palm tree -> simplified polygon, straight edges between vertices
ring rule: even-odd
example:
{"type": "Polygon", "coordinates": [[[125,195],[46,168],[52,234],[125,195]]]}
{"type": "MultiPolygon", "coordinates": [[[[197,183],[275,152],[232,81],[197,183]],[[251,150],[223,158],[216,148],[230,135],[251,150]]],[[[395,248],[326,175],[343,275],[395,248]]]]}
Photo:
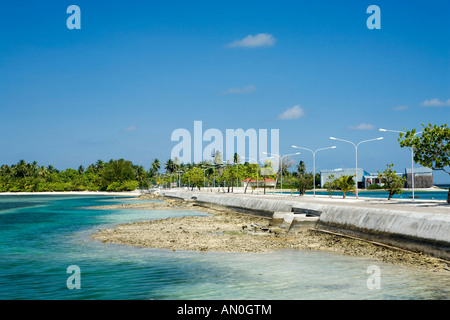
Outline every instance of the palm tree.
{"type": "Polygon", "coordinates": [[[13,175],[13,168],[8,165],[2,165],[0,169],[0,176],[4,177],[8,179],[13,175]]]}
{"type": "Polygon", "coordinates": [[[313,180],[312,173],[308,173],[306,170],[306,166],[304,162],[300,161],[298,167],[297,165],[296,181],[297,189],[299,192],[299,196],[303,196],[305,194],[310,182],[313,180]]]}
{"type": "Polygon", "coordinates": [[[145,177],[145,169],[141,166],[137,165],[136,167],[135,165],[136,178],[139,183],[143,182],[142,181],[145,177]]]}
{"type": "Polygon", "coordinates": [[[104,162],[101,160],[97,160],[96,164],[95,164],[97,172],[97,173],[101,171],[102,170],[104,166],[104,162]]]}
{"type": "Polygon", "coordinates": [[[151,170],[156,174],[158,173],[161,167],[160,161],[156,158],[155,158],[152,163],[151,166],[151,170]]]}
{"type": "Polygon", "coordinates": [[[28,172],[27,168],[27,164],[24,160],[20,160],[17,164],[13,165],[15,173],[15,175],[19,177],[24,178],[27,176],[28,172]]]}
{"type": "Polygon", "coordinates": [[[59,171],[55,168],[53,167],[55,166],[49,165],[47,166],[47,170],[50,174],[54,173],[58,173],[59,171]]]}
{"type": "Polygon", "coordinates": [[[35,161],[31,162],[33,163],[27,165],[28,172],[29,176],[36,176],[38,173],[38,163],[35,161]]]}
{"type": "Polygon", "coordinates": [[[40,166],[38,170],[38,174],[40,177],[45,178],[48,176],[49,172],[45,166],[40,166]]]}
{"type": "Polygon", "coordinates": [[[354,192],[355,190],[355,183],[353,179],[354,176],[352,175],[341,175],[337,181],[337,185],[341,190],[343,193],[343,198],[345,198],[347,192],[354,192]]]}
{"type": "Polygon", "coordinates": [[[235,152],[233,159],[233,163],[235,164],[239,164],[240,162],[240,156],[236,153],[235,152]]]}
{"type": "Polygon", "coordinates": [[[172,159],[168,159],[166,163],[165,164],[165,168],[166,172],[170,173],[174,173],[172,172],[176,171],[177,166],[173,161],[172,159]]]}
{"type": "Polygon", "coordinates": [[[301,175],[305,173],[306,173],[306,167],[304,162],[302,161],[301,160],[297,166],[297,172],[300,176],[301,175]]]}

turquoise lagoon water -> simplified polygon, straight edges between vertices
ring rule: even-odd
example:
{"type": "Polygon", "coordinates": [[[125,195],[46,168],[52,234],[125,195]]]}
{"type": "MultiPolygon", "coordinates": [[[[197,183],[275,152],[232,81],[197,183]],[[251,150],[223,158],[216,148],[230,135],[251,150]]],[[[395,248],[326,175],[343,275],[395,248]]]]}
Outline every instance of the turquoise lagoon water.
{"type": "Polygon", "coordinates": [[[450,273],[434,273],[386,264],[364,258],[350,257],[317,251],[280,250],[272,253],[256,254],[174,251],[105,244],[92,240],[90,236],[96,230],[120,223],[192,215],[193,211],[98,210],[85,207],[124,202],[130,200],[96,196],[9,196],[0,196],[0,299],[42,299],[46,300],[81,299],[169,299],[173,300],[184,299],[237,299],[241,300],[292,299],[450,299],[450,273]],[[81,289],[68,290],[66,282],[69,276],[66,269],[73,264],[80,268],[81,289]],[[370,274],[366,270],[373,265],[380,267],[380,289],[369,290],[367,283],[370,274]]]}
{"type": "MultiPolygon", "coordinates": [[[[414,194],[415,198],[422,200],[447,200],[448,190],[444,190],[442,191],[415,191],[414,194]]],[[[374,191],[358,190],[358,196],[362,198],[366,197],[373,198],[388,198],[388,192],[383,190],[374,191]]],[[[405,191],[401,194],[397,194],[392,197],[395,199],[400,199],[411,200],[412,196],[412,191],[405,191]]],[[[342,197],[342,192],[338,191],[333,192],[333,197],[342,197]]],[[[324,191],[316,191],[316,195],[328,195],[328,192],[324,191]]],[[[355,197],[355,193],[347,193],[345,197],[355,197]]],[[[314,191],[307,191],[306,194],[308,195],[312,195],[314,191]]],[[[290,194],[290,192],[282,192],[285,194],[290,194]]],[[[293,194],[299,194],[297,191],[293,194]]]]}

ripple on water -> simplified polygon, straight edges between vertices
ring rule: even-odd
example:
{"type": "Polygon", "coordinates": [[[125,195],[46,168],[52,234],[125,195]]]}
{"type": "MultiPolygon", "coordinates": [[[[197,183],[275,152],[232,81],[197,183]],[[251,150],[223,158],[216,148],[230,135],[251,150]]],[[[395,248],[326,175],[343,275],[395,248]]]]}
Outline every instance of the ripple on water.
{"type": "Polygon", "coordinates": [[[270,253],[234,253],[171,251],[101,243],[91,239],[90,235],[97,229],[119,223],[191,215],[193,211],[102,210],[82,209],[86,207],[99,205],[105,197],[90,197],[44,199],[48,202],[38,207],[23,206],[0,216],[0,223],[8,221],[8,228],[0,229],[0,254],[2,258],[0,273],[0,299],[256,299],[260,300],[271,299],[450,299],[449,275],[419,271],[414,269],[386,264],[363,258],[343,256],[325,252],[290,250],[281,250],[270,253]],[[74,264],[81,268],[81,290],[67,290],[67,267],[74,264]],[[367,268],[372,264],[379,265],[381,272],[381,290],[371,290],[367,289],[367,268]]]}

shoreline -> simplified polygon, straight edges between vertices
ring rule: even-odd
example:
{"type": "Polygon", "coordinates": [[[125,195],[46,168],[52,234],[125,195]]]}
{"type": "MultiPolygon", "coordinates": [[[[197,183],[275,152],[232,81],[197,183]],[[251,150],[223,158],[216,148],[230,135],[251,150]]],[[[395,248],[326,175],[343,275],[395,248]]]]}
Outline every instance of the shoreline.
{"type": "Polygon", "coordinates": [[[97,209],[109,209],[186,210],[200,211],[210,214],[202,217],[194,216],[120,224],[114,227],[96,231],[92,235],[93,239],[101,242],[157,249],[199,251],[267,253],[275,250],[284,249],[315,250],[331,252],[346,255],[364,257],[393,264],[397,264],[437,272],[450,272],[443,268],[450,269],[450,263],[427,255],[415,253],[397,248],[376,244],[369,241],[334,234],[318,232],[313,229],[302,228],[293,230],[288,232],[273,224],[270,218],[234,211],[230,209],[216,206],[204,206],[193,202],[167,198],[154,195],[142,195],[135,200],[160,200],[164,202],[145,202],[91,207],[97,209]]]}
{"type": "Polygon", "coordinates": [[[142,193],[136,191],[132,192],[118,192],[96,191],[57,191],[53,192],[49,191],[51,192],[0,192],[0,196],[15,195],[99,195],[122,196],[140,196],[141,194],[142,193]]]}

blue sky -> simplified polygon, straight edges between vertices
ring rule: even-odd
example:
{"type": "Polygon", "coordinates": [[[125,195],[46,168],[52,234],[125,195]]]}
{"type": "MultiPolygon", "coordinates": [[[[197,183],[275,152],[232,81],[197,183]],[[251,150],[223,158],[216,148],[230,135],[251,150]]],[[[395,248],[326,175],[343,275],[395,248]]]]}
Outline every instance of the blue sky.
{"type": "MultiPolygon", "coordinates": [[[[0,163],[12,164],[22,159],[63,169],[92,163],[99,159],[125,158],[148,168],[154,157],[166,162],[175,143],[169,139],[176,128],[193,129],[194,120],[202,120],[204,128],[231,129],[280,129],[280,154],[296,153],[291,144],[313,149],[335,145],[339,148],[318,154],[316,166],[318,170],[354,166],[354,148],[349,144],[330,141],[330,135],[353,142],[384,136],[384,140],[361,145],[358,156],[358,165],[372,173],[384,169],[387,163],[394,163],[398,172],[410,166],[410,152],[399,147],[396,134],[378,132],[378,127],[397,130],[419,128],[421,123],[445,124],[450,118],[449,18],[450,5],[448,1],[133,1],[10,1],[2,5],[0,13],[0,163]],[[81,30],[70,30],[66,27],[67,7],[74,4],[81,8],[81,30]],[[381,30],[369,30],[366,25],[368,5],[377,4],[381,10],[381,30]]],[[[312,168],[311,155],[305,152],[295,161],[303,160],[312,168]]],[[[435,182],[449,182],[449,175],[436,173],[435,182]]]]}

